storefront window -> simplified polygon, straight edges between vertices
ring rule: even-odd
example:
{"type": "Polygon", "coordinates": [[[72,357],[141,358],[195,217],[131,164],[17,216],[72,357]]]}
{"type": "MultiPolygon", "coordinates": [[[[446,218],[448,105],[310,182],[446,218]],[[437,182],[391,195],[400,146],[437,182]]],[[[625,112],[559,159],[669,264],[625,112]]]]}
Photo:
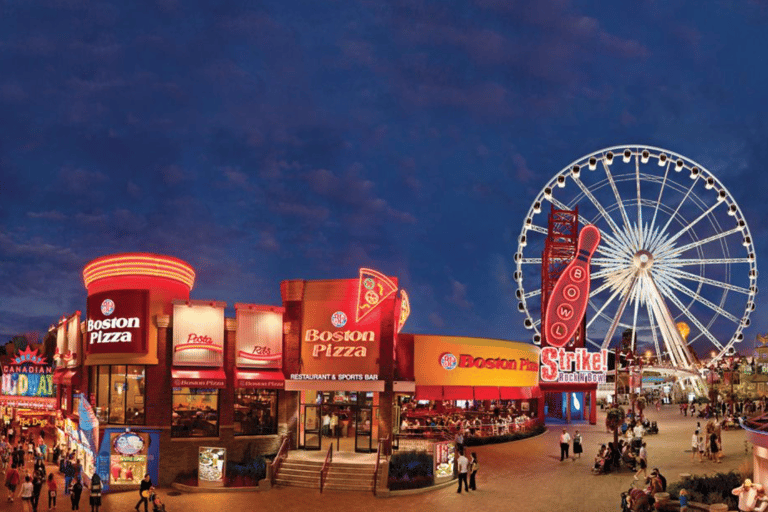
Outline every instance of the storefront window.
{"type": "Polygon", "coordinates": [[[234,435],[268,435],[277,433],[277,390],[237,389],[235,393],[234,420],[234,435]]]}
{"type": "Polygon", "coordinates": [[[100,422],[112,424],[145,424],[144,404],[145,390],[145,366],[136,366],[114,365],[93,367],[91,375],[97,377],[91,379],[90,391],[96,400],[96,408],[95,412],[100,422]]]}
{"type": "Polygon", "coordinates": [[[209,389],[185,388],[173,388],[172,415],[172,426],[171,433],[172,437],[218,437],[219,417],[219,389],[209,389]]]}

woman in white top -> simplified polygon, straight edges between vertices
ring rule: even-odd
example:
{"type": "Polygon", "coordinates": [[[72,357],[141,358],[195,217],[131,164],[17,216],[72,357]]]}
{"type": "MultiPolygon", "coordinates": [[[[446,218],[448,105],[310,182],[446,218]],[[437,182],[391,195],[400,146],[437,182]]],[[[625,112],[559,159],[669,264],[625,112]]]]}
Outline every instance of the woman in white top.
{"type": "Polygon", "coordinates": [[[30,476],[26,475],[24,483],[20,486],[19,495],[22,499],[22,509],[24,512],[28,512],[32,510],[32,506],[31,501],[33,493],[33,485],[30,476]]]}
{"type": "Polygon", "coordinates": [[[698,449],[698,439],[697,432],[692,433],[691,443],[692,455],[692,459],[690,460],[694,461],[695,457],[699,450],[698,449]]]}

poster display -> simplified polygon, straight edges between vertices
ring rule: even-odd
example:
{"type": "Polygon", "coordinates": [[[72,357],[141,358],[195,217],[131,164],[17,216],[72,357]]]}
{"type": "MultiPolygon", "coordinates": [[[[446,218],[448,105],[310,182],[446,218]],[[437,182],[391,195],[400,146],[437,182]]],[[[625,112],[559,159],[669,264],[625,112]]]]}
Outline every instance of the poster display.
{"type": "Polygon", "coordinates": [[[110,456],[109,483],[113,485],[139,485],[143,477],[147,472],[147,466],[148,460],[147,455],[150,442],[149,434],[129,431],[121,433],[109,433],[110,456]]]}
{"type": "Polygon", "coordinates": [[[226,462],[226,449],[218,447],[199,447],[198,468],[198,481],[200,486],[207,487],[220,487],[224,485],[226,462]]]}
{"type": "Polygon", "coordinates": [[[454,441],[446,441],[442,442],[434,443],[434,474],[436,480],[452,478],[454,473],[455,445],[454,441]]]}

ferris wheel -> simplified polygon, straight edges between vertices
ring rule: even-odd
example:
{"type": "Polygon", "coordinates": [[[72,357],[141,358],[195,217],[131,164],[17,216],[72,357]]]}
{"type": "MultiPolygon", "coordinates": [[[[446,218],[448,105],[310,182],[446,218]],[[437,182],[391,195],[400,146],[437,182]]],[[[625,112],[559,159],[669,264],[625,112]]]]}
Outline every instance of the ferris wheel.
{"type": "Polygon", "coordinates": [[[677,367],[691,369],[695,361],[692,351],[716,359],[735,351],[734,345],[744,339],[743,330],[750,325],[749,317],[755,306],[757,272],[755,250],[746,221],[737,203],[722,183],[700,164],[665,149],[639,145],[627,145],[603,149],[576,160],[554,175],[535,198],[524,221],[515,255],[518,310],[525,315],[525,327],[533,331],[533,343],[541,343],[542,262],[551,211],[578,211],[578,226],[592,224],[599,229],[602,240],[593,257],[585,337],[586,344],[599,348],[609,348],[616,336],[631,328],[634,350],[653,350],[660,361],[667,361],[677,367]]]}

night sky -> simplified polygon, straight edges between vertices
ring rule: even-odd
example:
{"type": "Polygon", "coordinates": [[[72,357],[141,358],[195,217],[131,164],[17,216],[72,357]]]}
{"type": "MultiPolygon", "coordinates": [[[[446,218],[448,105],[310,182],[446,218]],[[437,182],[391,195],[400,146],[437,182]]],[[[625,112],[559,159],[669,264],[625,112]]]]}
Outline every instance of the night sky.
{"type": "MultiPolygon", "coordinates": [[[[513,257],[526,212],[547,181],[576,158],[608,146],[629,143],[660,146],[699,162],[720,179],[740,206],[755,238],[758,267],[768,244],[768,224],[764,220],[768,179],[767,81],[768,4],[760,1],[686,2],[676,1],[598,2],[486,0],[464,1],[323,1],[199,2],[192,1],[122,2],[67,0],[0,3],[0,337],[45,330],[60,317],[86,308],[81,270],[90,259],[116,252],[145,251],[173,255],[192,263],[198,275],[192,298],[280,305],[280,280],[356,278],[359,266],[371,267],[398,278],[411,297],[412,313],[405,331],[530,341],[514,296],[513,257]]],[[[768,329],[760,294],[744,346],[768,329]]]]}

